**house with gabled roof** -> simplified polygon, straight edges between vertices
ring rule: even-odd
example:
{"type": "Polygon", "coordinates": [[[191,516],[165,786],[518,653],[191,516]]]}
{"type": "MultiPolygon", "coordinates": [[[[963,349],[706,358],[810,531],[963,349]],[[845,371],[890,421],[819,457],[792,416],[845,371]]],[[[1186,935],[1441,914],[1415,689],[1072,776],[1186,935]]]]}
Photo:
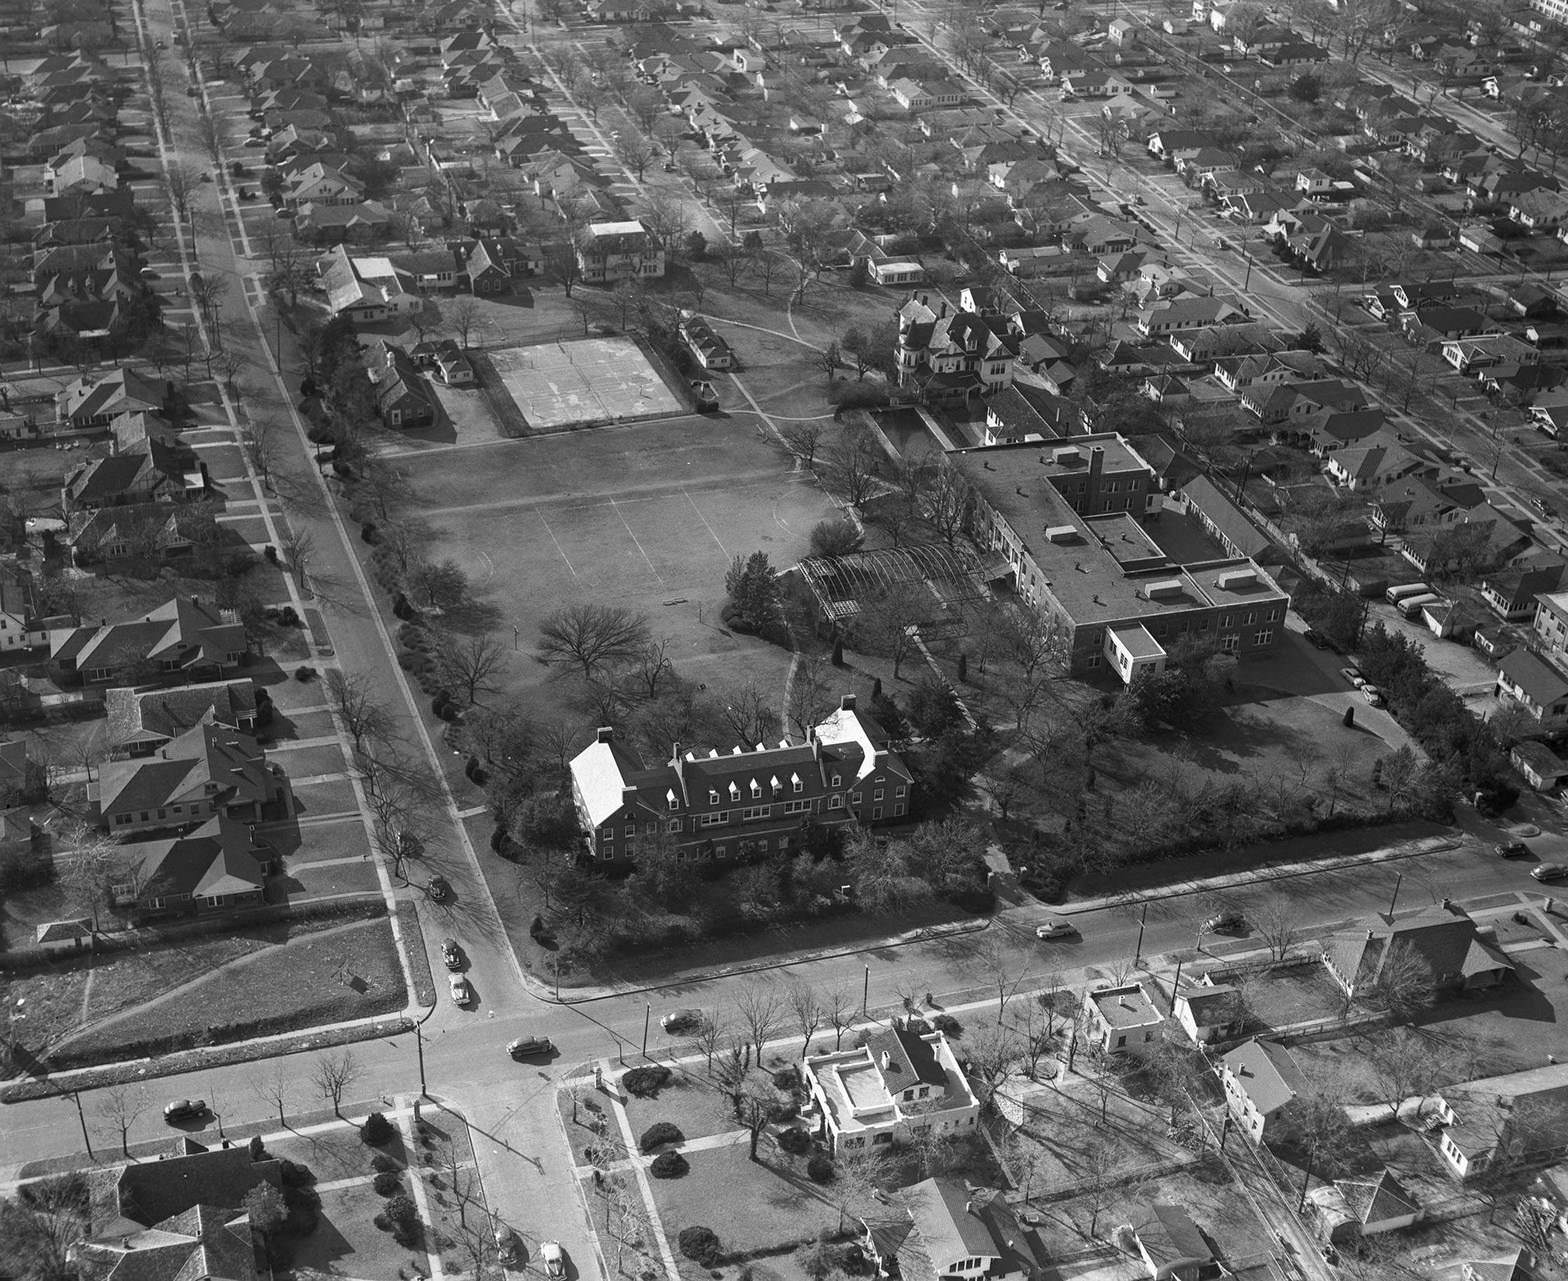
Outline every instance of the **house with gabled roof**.
{"type": "Polygon", "coordinates": [[[708,371],[733,369],[735,362],[734,353],[727,341],[702,317],[694,315],[681,319],[678,325],[678,334],[701,368],[708,371]]]}
{"type": "MultiPolygon", "coordinates": [[[[1223,1274],[1203,1233],[1180,1206],[1152,1203],[1146,1215],[1138,1224],[1127,1225],[1126,1232],[1142,1260],[1152,1281],[1208,1281],[1223,1274]]],[[[1219,17],[1224,11],[1217,3],[1212,13],[1219,17]]]]}
{"type": "Polygon", "coordinates": [[[138,618],[51,630],[49,634],[50,665],[57,680],[102,684],[119,679],[122,684],[138,684],[163,674],[186,673],[193,676],[220,676],[246,661],[253,650],[236,612],[206,604],[196,597],[177,597],[138,618]]]}
{"type": "Polygon", "coordinates": [[[55,399],[59,421],[75,430],[91,430],[105,427],[121,413],[138,411],[163,412],[172,399],[173,389],[169,382],[151,378],[127,365],[100,375],[85,375],[67,383],[55,399]]]}
{"type": "Polygon", "coordinates": [[[906,1140],[916,1132],[956,1138],[976,1131],[980,1106],[943,1032],[919,1032],[896,1024],[890,1028],[871,1032],[860,1047],[805,1056],[803,1063],[804,1084],[818,1111],[821,1139],[835,1154],[846,1150],[873,1149],[906,1140]]]}
{"type": "Polygon", "coordinates": [[[1450,903],[1391,914],[1381,913],[1331,937],[1322,958],[1330,975],[1351,998],[1377,989],[1390,965],[1400,965],[1403,957],[1412,957],[1429,969],[1434,990],[1477,990],[1501,986],[1515,978],[1515,968],[1500,949],[1490,928],[1483,931],[1469,914],[1450,903]]]}
{"type": "Polygon", "coordinates": [[[105,692],[106,740],[110,759],[132,759],[147,756],[201,725],[213,724],[254,736],[263,708],[271,700],[248,678],[151,690],[112,688],[105,692]]]}
{"type": "Polygon", "coordinates": [[[1308,1091],[1306,1078],[1287,1047],[1276,1042],[1254,1037],[1229,1051],[1220,1058],[1218,1067],[1222,1089],[1231,1115],[1254,1143],[1266,1142],[1271,1128],[1277,1134],[1288,1122],[1290,1112],[1308,1091]]]}
{"type": "Polygon", "coordinates": [[[970,1277],[978,1281],[1036,1281],[1046,1275],[1051,1264],[1037,1232],[1020,1221],[1002,1194],[984,1189],[972,1189],[964,1183],[946,1176],[928,1179],[904,1189],[889,1203],[889,1213],[872,1220],[863,1219],[863,1248],[880,1277],[898,1276],[903,1281],[956,1281],[970,1277]]]}
{"type": "Polygon", "coordinates": [[[206,468],[193,451],[170,437],[152,436],[142,446],[82,463],[66,477],[61,493],[62,509],[68,514],[136,503],[197,500],[210,493],[206,468]]]}
{"type": "Polygon", "coordinates": [[[1551,661],[1526,649],[1517,649],[1504,657],[1499,664],[1495,694],[1501,704],[1522,710],[1533,723],[1527,736],[1550,736],[1568,728],[1568,676],[1551,661]]]}
{"type": "Polygon", "coordinates": [[[1317,1220],[1320,1235],[1333,1245],[1350,1245],[1364,1238],[1404,1229],[1422,1221],[1426,1213],[1419,1200],[1399,1182],[1391,1170],[1385,1168],[1373,1179],[1338,1179],[1311,1189],[1307,1196],[1317,1220]]]}
{"type": "Polygon", "coordinates": [[[100,825],[111,833],[124,834],[199,823],[219,815],[247,824],[287,815],[287,779],[281,767],[268,761],[254,737],[207,719],[160,746],[149,755],[103,762],[88,792],[100,825]]]}

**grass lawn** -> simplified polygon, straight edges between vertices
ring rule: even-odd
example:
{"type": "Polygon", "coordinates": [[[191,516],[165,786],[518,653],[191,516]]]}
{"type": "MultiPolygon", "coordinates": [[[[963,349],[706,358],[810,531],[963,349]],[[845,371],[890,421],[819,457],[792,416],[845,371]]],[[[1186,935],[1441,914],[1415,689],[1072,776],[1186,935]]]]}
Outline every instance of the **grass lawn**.
{"type": "Polygon", "coordinates": [[[293,786],[297,816],[301,818],[324,815],[334,815],[357,811],[352,787],[347,780],[334,780],[327,782],[307,783],[293,786]]]}
{"type": "Polygon", "coordinates": [[[1245,985],[1247,1004],[1258,1020],[1267,1028],[1276,1028],[1298,1022],[1340,1015],[1344,1007],[1341,991],[1320,962],[1312,962],[1301,966],[1270,971],[1251,977],[1245,985]]]}
{"type": "Polygon", "coordinates": [[[406,1000],[404,981],[386,918],[349,923],[322,923],[327,927],[260,940],[224,936],[176,949],[159,949],[117,961],[125,968],[96,976],[91,997],[99,1022],[65,1043],[72,1057],[109,1060],[135,1056],[139,1045],[171,1037],[195,1046],[233,1039],[259,1025],[301,1027],[386,1013],[401,1008],[406,1000]]]}
{"type": "Polygon", "coordinates": [[[322,1192],[321,1223],[312,1235],[296,1243],[293,1265],[296,1276],[309,1272],[366,1277],[387,1278],[418,1274],[428,1275],[429,1261],[423,1252],[397,1246],[390,1233],[379,1230],[372,1221],[384,1202],[368,1182],[322,1192]]]}
{"type": "Polygon", "coordinates": [[[342,864],[324,867],[307,863],[291,868],[287,880],[291,882],[286,895],[279,894],[278,899],[285,897],[294,903],[344,894],[374,894],[379,890],[380,882],[375,869],[369,862],[350,864],[342,864]]]}
{"type": "Polygon", "coordinates": [[[819,1187],[793,1168],[794,1158],[787,1157],[763,1138],[757,1163],[749,1160],[747,1142],[687,1154],[691,1170],[680,1179],[651,1179],[656,1206],[672,1245],[684,1227],[702,1225],[712,1227],[729,1255],[780,1253],[815,1239],[821,1230],[837,1231],[842,1222],[833,1187],[819,1187]]]}
{"type": "Polygon", "coordinates": [[[1126,1096],[1117,1083],[1106,1097],[1106,1119],[1102,1124],[1100,1093],[1086,1082],[1074,1076],[1066,1091],[1050,1086],[1033,1091],[1025,1100],[1027,1119],[1015,1132],[1019,1156],[1012,1164],[1015,1177],[1032,1192],[1074,1186],[1084,1181],[1091,1153],[1097,1161],[1104,1153],[1103,1173],[1112,1179],[1157,1162],[1180,1160],[1191,1154],[1165,1136],[1170,1111],[1126,1096]]]}
{"type": "Polygon", "coordinates": [[[742,1127],[734,1118],[728,1099],[715,1088],[695,1075],[703,1070],[700,1063],[692,1067],[693,1076],[677,1071],[668,1085],[661,1089],[657,1097],[644,1099],[622,1093],[626,1098],[625,1108],[634,1138],[638,1137],[650,1126],[659,1121],[668,1121],[677,1125],[688,1140],[730,1132],[742,1127]]]}
{"type": "Polygon", "coordinates": [[[271,749],[270,758],[282,767],[292,779],[304,779],[312,776],[344,772],[345,767],[344,753],[336,744],[305,747],[291,747],[286,744],[281,744],[271,749]]]}

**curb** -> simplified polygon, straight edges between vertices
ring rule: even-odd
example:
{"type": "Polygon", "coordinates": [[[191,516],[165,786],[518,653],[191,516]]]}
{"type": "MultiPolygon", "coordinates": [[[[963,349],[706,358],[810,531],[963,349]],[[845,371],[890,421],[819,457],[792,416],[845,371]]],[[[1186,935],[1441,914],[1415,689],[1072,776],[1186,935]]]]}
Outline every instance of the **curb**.
{"type": "Polygon", "coordinates": [[[561,995],[548,986],[539,990],[540,980],[526,971],[526,984],[531,995],[548,1004],[566,1007],[652,992],[741,975],[765,972],[807,963],[916,944],[938,938],[959,937],[986,931],[997,920],[995,915],[945,925],[922,928],[902,934],[835,947],[719,967],[699,973],[689,973],[646,984],[621,987],[598,987],[586,989],[584,995],[561,995]]]}

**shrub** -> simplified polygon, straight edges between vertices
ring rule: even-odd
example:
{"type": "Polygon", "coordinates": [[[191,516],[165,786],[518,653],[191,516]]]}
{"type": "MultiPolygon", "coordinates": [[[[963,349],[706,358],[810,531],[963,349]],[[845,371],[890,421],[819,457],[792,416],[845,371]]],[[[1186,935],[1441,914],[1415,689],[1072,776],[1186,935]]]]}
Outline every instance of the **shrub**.
{"type": "Polygon", "coordinates": [[[959,1020],[948,1014],[937,1014],[930,1022],[934,1029],[941,1032],[949,1038],[962,1036],[962,1026],[959,1020]]]}
{"type": "Polygon", "coordinates": [[[716,1267],[722,1262],[723,1252],[721,1243],[716,1233],[706,1226],[691,1226],[681,1230],[676,1242],[682,1255],[705,1267],[716,1267]]]}
{"type": "Polygon", "coordinates": [[[653,1098],[671,1080],[671,1070],[663,1065],[642,1065],[628,1070],[621,1077],[620,1084],[630,1094],[639,1098],[653,1098]]]}
{"type": "Polygon", "coordinates": [[[861,532],[846,514],[821,520],[810,532],[811,551],[814,555],[833,557],[844,556],[858,549],[862,541],[861,532]]]}
{"type": "Polygon", "coordinates": [[[773,1073],[772,1082],[775,1088],[786,1091],[793,1091],[799,1089],[801,1085],[800,1070],[794,1066],[789,1066],[773,1073]]]}
{"type": "Polygon", "coordinates": [[[794,1155],[804,1155],[811,1147],[811,1137],[809,1131],[798,1127],[790,1127],[780,1131],[777,1137],[777,1144],[781,1150],[794,1155]]]}
{"type": "Polygon", "coordinates": [[[373,1189],[376,1193],[385,1197],[390,1196],[402,1190],[402,1183],[398,1173],[390,1171],[383,1171],[375,1175],[372,1182],[373,1189]]]}
{"type": "Polygon", "coordinates": [[[284,1158],[281,1163],[280,1176],[285,1188],[299,1188],[308,1186],[315,1182],[315,1176],[309,1168],[288,1158],[284,1158]]]}
{"type": "Polygon", "coordinates": [[[372,1170],[378,1173],[385,1172],[398,1172],[402,1167],[395,1159],[384,1153],[377,1153],[372,1160],[372,1170]]]}
{"type": "Polygon", "coordinates": [[[363,1142],[372,1146],[381,1146],[389,1142],[396,1135],[396,1130],[382,1112],[372,1112],[360,1128],[360,1136],[363,1142]]]}
{"type": "Polygon", "coordinates": [[[384,1211],[376,1213],[372,1220],[375,1227],[382,1231],[390,1231],[392,1226],[391,1222],[384,1211]]]}
{"type": "Polygon", "coordinates": [[[640,1149],[644,1152],[649,1152],[663,1145],[683,1141],[684,1135],[677,1125],[667,1121],[659,1121],[650,1126],[643,1134],[639,1142],[640,1149]]]}
{"type": "Polygon", "coordinates": [[[835,1176],[833,1162],[824,1154],[819,1152],[813,1154],[807,1162],[807,1174],[811,1180],[820,1184],[826,1184],[832,1182],[835,1176]]]}
{"type": "Polygon", "coordinates": [[[689,1171],[689,1163],[681,1153],[674,1151],[666,1151],[659,1154],[650,1165],[650,1172],[654,1177],[667,1179],[681,1177],[689,1171]]]}
{"type": "Polygon", "coordinates": [[[294,676],[296,680],[303,683],[309,681],[315,677],[317,673],[315,669],[309,666],[302,666],[297,668],[294,676]]]}

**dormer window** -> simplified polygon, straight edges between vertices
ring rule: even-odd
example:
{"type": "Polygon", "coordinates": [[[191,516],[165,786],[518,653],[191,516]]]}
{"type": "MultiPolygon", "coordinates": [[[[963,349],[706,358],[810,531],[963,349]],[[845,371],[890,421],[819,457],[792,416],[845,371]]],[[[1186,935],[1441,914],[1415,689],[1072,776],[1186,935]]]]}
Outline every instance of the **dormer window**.
{"type": "Polygon", "coordinates": [[[792,774],[791,779],[792,791],[797,794],[801,793],[804,787],[803,782],[798,774],[792,774]]]}
{"type": "Polygon", "coordinates": [[[732,781],[729,786],[729,795],[732,802],[740,800],[740,790],[737,784],[732,781]]]}
{"type": "Polygon", "coordinates": [[[710,789],[708,796],[709,804],[716,805],[720,803],[720,797],[717,789],[710,789]]]}
{"type": "Polygon", "coordinates": [[[671,813],[679,809],[679,800],[675,793],[671,789],[667,791],[667,806],[671,813]]]}
{"type": "Polygon", "coordinates": [[[770,781],[771,793],[776,796],[782,791],[782,784],[777,776],[773,776],[770,781]]]}
{"type": "Polygon", "coordinates": [[[835,773],[832,777],[832,786],[837,787],[841,786],[841,776],[835,773]]]}
{"type": "Polygon", "coordinates": [[[756,779],[752,779],[750,785],[750,794],[753,799],[761,798],[762,790],[760,783],[756,779]]]}

